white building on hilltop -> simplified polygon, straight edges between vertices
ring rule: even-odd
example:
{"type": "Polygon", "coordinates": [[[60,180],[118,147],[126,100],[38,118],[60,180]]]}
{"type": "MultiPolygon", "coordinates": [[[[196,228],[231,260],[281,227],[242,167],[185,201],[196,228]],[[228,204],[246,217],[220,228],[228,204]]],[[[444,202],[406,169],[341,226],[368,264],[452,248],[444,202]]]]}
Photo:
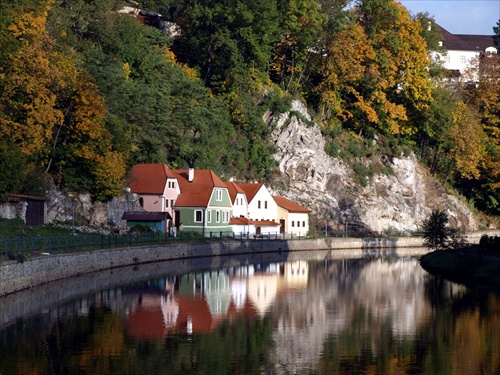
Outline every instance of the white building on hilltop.
{"type": "Polygon", "coordinates": [[[494,45],[493,36],[483,35],[475,35],[453,34],[436,24],[432,25],[438,27],[443,39],[439,44],[447,50],[447,53],[444,57],[437,53],[432,54],[433,59],[440,61],[443,67],[448,70],[452,80],[459,81],[466,81],[475,80],[475,75],[473,71],[475,59],[479,57],[481,53],[497,53],[497,49],[494,45]]]}

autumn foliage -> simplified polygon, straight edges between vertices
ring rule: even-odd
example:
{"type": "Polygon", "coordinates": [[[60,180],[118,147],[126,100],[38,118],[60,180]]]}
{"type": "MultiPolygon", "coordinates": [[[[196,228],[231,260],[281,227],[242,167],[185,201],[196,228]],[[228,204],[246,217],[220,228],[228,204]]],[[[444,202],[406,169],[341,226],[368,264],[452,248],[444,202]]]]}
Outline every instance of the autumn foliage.
{"type": "Polygon", "coordinates": [[[33,173],[48,176],[63,189],[91,192],[94,198],[104,200],[120,194],[129,168],[137,162],[165,162],[174,167],[213,168],[216,172],[248,179],[271,179],[276,170],[269,126],[263,120],[266,111],[286,111],[292,98],[304,99],[322,129],[331,155],[343,157],[353,165],[369,165],[357,159],[379,152],[391,157],[400,155],[402,147],[410,148],[438,179],[457,188],[480,208],[496,214],[500,203],[499,59],[495,56],[483,56],[476,62],[477,86],[466,88],[449,85],[443,74],[428,57],[430,49],[438,50],[439,36],[425,28],[432,19],[426,14],[410,15],[400,3],[392,0],[256,0],[236,0],[227,4],[218,0],[141,1],[138,6],[160,12],[181,30],[175,37],[140,22],[140,18],[118,12],[121,5],[112,1],[54,0],[9,2],[0,0],[0,93],[0,178],[0,198],[9,193],[30,192],[33,173]],[[5,172],[14,168],[20,172],[16,179],[5,172]]]}

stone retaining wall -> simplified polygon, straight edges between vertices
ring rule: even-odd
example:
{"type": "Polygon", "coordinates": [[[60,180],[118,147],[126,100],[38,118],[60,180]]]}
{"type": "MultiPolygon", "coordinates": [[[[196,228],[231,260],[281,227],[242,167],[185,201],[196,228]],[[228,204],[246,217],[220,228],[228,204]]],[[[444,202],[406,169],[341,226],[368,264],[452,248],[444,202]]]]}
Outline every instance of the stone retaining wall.
{"type": "MultiPolygon", "coordinates": [[[[399,249],[423,247],[422,238],[405,237],[403,238],[336,238],[293,240],[261,240],[231,241],[190,244],[186,243],[161,246],[141,247],[135,247],[107,250],[100,250],[69,254],[40,256],[23,263],[12,261],[6,261],[0,262],[0,296],[8,294],[35,286],[53,281],[113,268],[172,260],[248,254],[291,252],[300,251],[329,250],[341,256],[369,256],[387,253],[398,255],[399,249]]],[[[472,242],[477,241],[471,238],[472,242]]]]}

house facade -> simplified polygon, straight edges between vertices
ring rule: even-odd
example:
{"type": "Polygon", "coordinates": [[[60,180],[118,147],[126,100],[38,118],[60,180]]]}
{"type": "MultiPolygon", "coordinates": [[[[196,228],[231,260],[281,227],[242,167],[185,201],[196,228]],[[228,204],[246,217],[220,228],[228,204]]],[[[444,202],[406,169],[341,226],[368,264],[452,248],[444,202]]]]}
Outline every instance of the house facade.
{"type": "Polygon", "coordinates": [[[308,234],[309,230],[309,215],[311,211],[309,209],[299,205],[283,197],[273,196],[273,198],[277,205],[277,210],[278,220],[280,224],[280,232],[289,234],[292,236],[304,236],[308,234]]]}
{"type": "Polygon", "coordinates": [[[248,204],[247,197],[244,191],[233,181],[228,181],[230,182],[225,182],[226,186],[227,186],[230,197],[232,204],[233,217],[237,218],[242,217],[248,218],[249,213],[248,208],[248,204]]]}
{"type": "Polygon", "coordinates": [[[264,221],[262,220],[276,221],[277,217],[277,205],[272,196],[264,184],[260,183],[252,184],[253,183],[241,184],[236,184],[245,192],[248,202],[248,218],[255,221],[259,220],[264,221]]]}
{"type": "MultiPolygon", "coordinates": [[[[165,232],[170,231],[172,227],[176,225],[174,219],[175,219],[174,210],[175,202],[180,191],[176,177],[165,164],[137,164],[132,168],[128,182],[131,193],[136,194],[139,198],[139,204],[144,210],[148,212],[167,213],[164,221],[161,226],[161,231],[165,232]]],[[[155,222],[154,228],[160,226],[155,222]]]]}
{"type": "Polygon", "coordinates": [[[437,53],[433,53],[431,57],[436,61],[440,62],[443,67],[448,71],[451,79],[457,81],[474,81],[478,78],[474,71],[474,60],[478,58],[481,53],[497,53],[497,49],[494,45],[493,36],[483,35],[475,35],[453,34],[436,24],[433,24],[429,27],[437,27],[442,35],[443,39],[439,44],[446,49],[447,54],[443,56],[437,53]]]}
{"type": "Polygon", "coordinates": [[[178,182],[181,193],[179,194],[175,203],[175,223],[177,230],[198,233],[205,237],[214,235],[218,236],[232,232],[229,222],[232,215],[232,204],[227,187],[223,181],[211,170],[198,170],[191,169],[187,170],[171,170],[178,182]]]}

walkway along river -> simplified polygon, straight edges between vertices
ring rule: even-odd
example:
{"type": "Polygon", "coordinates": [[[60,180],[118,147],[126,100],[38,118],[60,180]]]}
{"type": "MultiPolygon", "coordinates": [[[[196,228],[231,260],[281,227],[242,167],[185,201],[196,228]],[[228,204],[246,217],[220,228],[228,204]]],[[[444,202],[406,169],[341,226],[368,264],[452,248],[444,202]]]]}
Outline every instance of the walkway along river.
{"type": "MultiPolygon", "coordinates": [[[[420,248],[420,254],[403,254],[407,255],[421,255],[429,251],[423,247],[423,239],[419,237],[375,238],[331,238],[295,240],[261,240],[225,241],[189,244],[185,243],[165,246],[135,247],[107,250],[100,250],[59,255],[45,255],[31,259],[23,263],[15,261],[0,261],[0,296],[31,288],[37,285],[103,270],[120,267],[173,260],[202,258],[218,256],[230,256],[246,254],[255,254],[323,250],[331,250],[337,256],[342,257],[348,254],[350,257],[380,255],[388,254],[401,255],[401,251],[407,248],[420,248]]],[[[468,236],[468,241],[476,244],[483,233],[476,233],[468,236]]]]}

